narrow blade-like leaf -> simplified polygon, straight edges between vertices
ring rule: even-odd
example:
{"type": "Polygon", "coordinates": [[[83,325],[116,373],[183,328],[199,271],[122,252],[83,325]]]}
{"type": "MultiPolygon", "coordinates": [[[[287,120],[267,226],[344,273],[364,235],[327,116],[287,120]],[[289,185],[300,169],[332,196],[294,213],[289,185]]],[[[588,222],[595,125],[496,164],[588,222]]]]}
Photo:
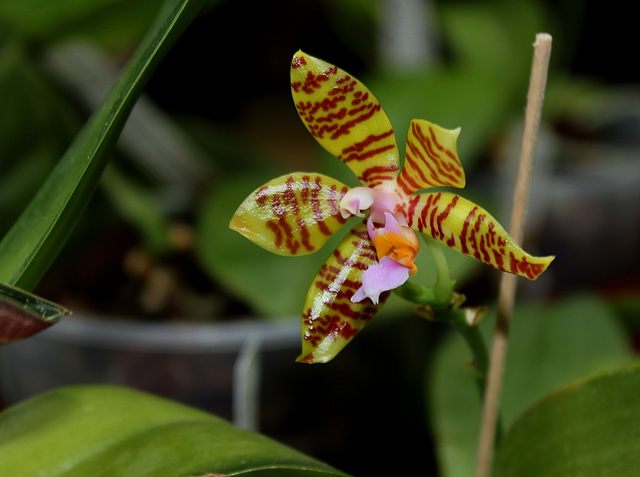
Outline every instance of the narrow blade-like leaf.
{"type": "Polygon", "coordinates": [[[157,20],[114,86],[61,159],[39,191],[0,244],[0,281],[16,285],[28,290],[34,287],[56,257],[77,221],[94,190],[128,116],[133,106],[160,60],[207,2],[206,0],[171,0],[162,8],[157,20]]]}

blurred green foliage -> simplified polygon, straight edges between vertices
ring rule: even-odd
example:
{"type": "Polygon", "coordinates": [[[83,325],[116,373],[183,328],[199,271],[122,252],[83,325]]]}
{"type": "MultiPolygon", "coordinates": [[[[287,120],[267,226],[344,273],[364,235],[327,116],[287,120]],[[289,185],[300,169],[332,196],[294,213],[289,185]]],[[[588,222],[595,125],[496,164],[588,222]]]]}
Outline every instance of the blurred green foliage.
{"type": "MultiPolygon", "coordinates": [[[[629,339],[615,314],[605,301],[590,296],[574,296],[561,301],[551,306],[542,304],[529,304],[517,306],[513,316],[501,404],[503,425],[507,431],[522,413],[548,393],[565,383],[637,361],[630,350],[629,339]]],[[[427,379],[427,389],[431,423],[436,437],[441,476],[455,477],[473,474],[481,411],[481,400],[473,391],[473,378],[464,364],[471,355],[459,336],[449,336],[438,349],[427,379]]],[[[495,319],[495,311],[480,325],[489,343],[495,319]]],[[[546,429],[541,428],[538,435],[528,437],[534,441],[543,440],[546,429]]],[[[557,426],[565,425],[558,419],[557,426]]]]}
{"type": "Polygon", "coordinates": [[[601,373],[563,386],[548,395],[529,409],[515,422],[498,450],[496,461],[496,476],[532,477],[554,475],[578,475],[586,477],[612,475],[623,477],[636,475],[640,459],[637,422],[640,406],[637,396],[637,390],[640,385],[640,367],[637,364],[601,373]]]}
{"type": "Polygon", "coordinates": [[[0,25],[4,25],[3,32],[31,44],[50,45],[75,38],[91,41],[104,48],[116,53],[130,50],[142,37],[155,17],[162,3],[152,0],[140,0],[133,2],[125,0],[58,0],[54,2],[43,0],[6,0],[0,3],[0,25]]]}
{"type": "Polygon", "coordinates": [[[85,119],[86,112],[76,104],[76,98],[68,93],[51,76],[42,62],[41,51],[52,48],[64,42],[76,39],[92,42],[115,55],[128,55],[140,40],[156,14],[160,4],[154,1],[127,2],[120,0],[104,0],[93,2],[70,0],[51,2],[42,0],[0,2],[0,101],[3,105],[3,113],[0,120],[0,231],[5,233],[37,190],[79,130],[85,119]]]}

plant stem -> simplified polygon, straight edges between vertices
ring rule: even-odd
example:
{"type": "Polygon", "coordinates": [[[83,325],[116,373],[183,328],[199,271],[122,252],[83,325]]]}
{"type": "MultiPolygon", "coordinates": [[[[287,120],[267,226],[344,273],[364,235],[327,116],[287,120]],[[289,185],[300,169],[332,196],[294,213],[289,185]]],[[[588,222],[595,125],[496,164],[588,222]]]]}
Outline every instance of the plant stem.
{"type": "Polygon", "coordinates": [[[484,395],[488,365],[488,355],[486,346],[477,324],[480,317],[484,315],[485,308],[460,308],[465,298],[454,293],[455,281],[451,280],[449,267],[441,243],[429,235],[423,233],[423,238],[429,249],[433,258],[436,272],[436,282],[433,287],[424,287],[408,282],[395,291],[402,297],[418,305],[417,312],[429,319],[450,325],[456,329],[467,343],[471,351],[473,358],[470,363],[470,367],[477,382],[481,397],[484,395]]]}
{"type": "Polygon", "coordinates": [[[450,273],[448,264],[441,243],[429,235],[423,233],[423,237],[430,251],[433,258],[437,275],[436,283],[433,289],[437,302],[446,306],[450,305],[455,282],[450,279],[450,273]]]}
{"type": "MultiPolygon", "coordinates": [[[[459,320],[454,320],[452,324],[465,340],[471,351],[473,357],[471,365],[474,376],[477,383],[479,392],[482,398],[486,390],[486,383],[488,368],[488,354],[486,345],[478,326],[468,324],[463,316],[459,320]]],[[[457,310],[463,315],[464,310],[457,310]]]]}
{"type": "MultiPolygon", "coordinates": [[[[476,477],[488,477],[491,473],[499,410],[500,396],[504,371],[510,321],[515,300],[516,284],[516,275],[503,274],[500,286],[497,321],[492,345],[483,410],[476,465],[476,477]]],[[[540,121],[552,42],[551,36],[545,33],[537,34],[534,46],[534,54],[525,117],[524,128],[509,231],[516,242],[522,243],[523,232],[536,142],[540,121]]]]}

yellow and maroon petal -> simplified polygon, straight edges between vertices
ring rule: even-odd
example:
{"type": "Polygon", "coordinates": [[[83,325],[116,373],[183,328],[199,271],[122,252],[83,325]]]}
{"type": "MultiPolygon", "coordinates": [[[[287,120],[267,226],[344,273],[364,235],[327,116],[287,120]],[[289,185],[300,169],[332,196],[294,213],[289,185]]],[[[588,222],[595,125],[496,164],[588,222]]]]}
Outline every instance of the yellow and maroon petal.
{"type": "Polygon", "coordinates": [[[398,174],[399,160],[396,141],[392,127],[379,102],[363,84],[349,74],[335,66],[299,51],[293,57],[291,68],[291,84],[294,103],[305,126],[323,147],[347,165],[364,185],[374,187],[386,181],[394,180],[398,174]]]}
{"type": "Polygon", "coordinates": [[[466,181],[464,171],[458,157],[456,141],[461,129],[449,130],[424,120],[413,120],[407,137],[406,156],[402,171],[397,179],[397,184],[406,195],[411,195],[418,190],[438,186],[450,186],[458,188],[464,188],[466,181]]]}
{"type": "Polygon", "coordinates": [[[437,193],[422,194],[411,197],[407,206],[407,221],[412,228],[428,234],[460,252],[495,268],[534,280],[545,271],[554,258],[553,256],[538,257],[532,256],[521,249],[495,219],[485,210],[471,202],[455,194],[441,192],[437,193]]]}
{"type": "Polygon", "coordinates": [[[333,233],[340,229],[346,221],[340,214],[339,202],[349,189],[339,181],[320,174],[294,173],[274,179],[251,193],[238,208],[231,220],[230,227],[265,249],[281,255],[303,255],[311,253],[320,248],[333,233]]]}
{"type": "Polygon", "coordinates": [[[367,231],[366,224],[360,224],[348,234],[325,263],[311,285],[306,298],[302,319],[302,352],[297,361],[308,363],[324,363],[332,360],[374,316],[389,296],[389,292],[381,293],[379,303],[375,306],[369,298],[355,304],[351,300],[354,294],[362,285],[362,273],[377,262],[375,249],[367,231]]]}

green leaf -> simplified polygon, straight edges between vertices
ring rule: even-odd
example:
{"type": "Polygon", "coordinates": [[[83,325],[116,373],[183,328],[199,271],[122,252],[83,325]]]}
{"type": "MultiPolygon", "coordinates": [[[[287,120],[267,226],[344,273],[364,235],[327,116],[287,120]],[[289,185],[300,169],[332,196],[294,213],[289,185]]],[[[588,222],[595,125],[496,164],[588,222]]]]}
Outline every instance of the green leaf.
{"type": "Polygon", "coordinates": [[[67,104],[34,64],[30,61],[27,48],[18,41],[8,41],[3,43],[0,39],[0,102],[3,106],[3,113],[0,118],[0,237],[4,234],[18,217],[21,211],[29,202],[74,137],[81,124],[71,106],[67,104]]]}
{"type": "Polygon", "coordinates": [[[57,322],[64,316],[69,314],[68,310],[54,303],[6,284],[0,283],[0,345],[26,338],[44,329],[57,322]]]}
{"type": "Polygon", "coordinates": [[[525,95],[533,52],[532,45],[536,33],[543,30],[546,23],[539,4],[531,1],[511,2],[498,0],[489,2],[439,2],[438,14],[441,21],[443,42],[451,51],[450,63],[446,65],[440,64],[421,70],[406,72],[385,71],[371,78],[361,78],[381,103],[392,123],[400,149],[404,148],[404,142],[411,120],[415,118],[426,119],[447,128],[463,128],[458,143],[458,151],[464,169],[469,173],[482,151],[489,147],[514,117],[520,117],[526,99],[525,95]]]}
{"type": "Polygon", "coordinates": [[[499,80],[512,79],[519,77],[526,80],[529,73],[533,51],[532,46],[536,33],[547,30],[550,25],[543,4],[530,0],[521,0],[517,2],[506,0],[491,0],[483,2],[446,2],[439,6],[440,19],[445,40],[457,65],[473,71],[481,70],[495,74],[500,71],[499,80]]]}
{"type": "Polygon", "coordinates": [[[149,189],[134,179],[121,172],[114,164],[110,164],[104,171],[101,183],[102,189],[110,199],[110,203],[118,210],[119,214],[133,226],[139,233],[147,249],[157,254],[166,253],[170,248],[169,239],[169,219],[163,212],[157,200],[155,200],[149,189]]]}
{"type": "MultiPolygon", "coordinates": [[[[507,427],[528,407],[551,390],[570,381],[616,366],[624,365],[633,361],[626,339],[612,310],[604,303],[596,298],[581,296],[567,299],[551,306],[532,304],[516,307],[512,321],[502,395],[502,421],[507,427]]],[[[452,334],[436,354],[433,374],[429,376],[430,412],[436,439],[438,457],[442,476],[459,477],[473,475],[481,410],[481,405],[474,379],[465,364],[471,355],[462,338],[452,334]]],[[[481,324],[487,337],[493,332],[494,320],[488,317],[481,324]]]]}
{"type": "Polygon", "coordinates": [[[305,475],[346,475],[328,466],[258,434],[237,428],[223,420],[201,411],[141,392],[112,386],[72,386],[51,391],[14,406],[0,414],[0,465],[3,475],[18,477],[93,476],[180,477],[242,474],[252,472],[266,476],[293,475],[279,472],[286,469],[304,471],[305,475]]]}
{"type": "Polygon", "coordinates": [[[496,476],[538,477],[569,476],[593,477],[609,475],[619,477],[636,476],[640,467],[640,401],[637,396],[640,385],[640,364],[606,373],[568,385],[552,393],[539,402],[518,419],[505,437],[496,455],[496,476]]]}
{"type": "Polygon", "coordinates": [[[160,60],[207,2],[206,0],[172,0],[164,5],[156,22],[117,82],[49,176],[45,183],[12,228],[0,243],[0,281],[16,285],[27,290],[33,288],[58,254],[94,190],[131,109],[160,60]]]}
{"type": "Polygon", "coordinates": [[[120,49],[129,47],[140,39],[158,11],[160,3],[155,0],[138,0],[134,2],[126,0],[55,0],[3,0],[0,4],[0,22],[13,33],[31,41],[49,43],[74,37],[81,37],[100,44],[104,47],[110,47],[120,49]]]}

